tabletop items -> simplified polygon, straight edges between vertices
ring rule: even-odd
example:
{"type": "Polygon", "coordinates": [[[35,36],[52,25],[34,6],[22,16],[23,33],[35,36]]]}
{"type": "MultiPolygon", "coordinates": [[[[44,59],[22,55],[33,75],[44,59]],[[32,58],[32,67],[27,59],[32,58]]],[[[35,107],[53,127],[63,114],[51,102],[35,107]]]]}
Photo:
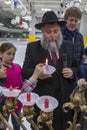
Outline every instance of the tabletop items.
{"type": "Polygon", "coordinates": [[[40,122],[44,122],[48,127],[50,130],[54,130],[54,128],[52,126],[53,117],[53,113],[54,109],[58,106],[58,101],[53,97],[46,95],[40,97],[38,94],[31,92],[25,93],[21,93],[21,91],[17,89],[12,88],[12,85],[10,89],[6,88],[2,88],[2,86],[0,91],[6,98],[5,103],[3,107],[3,115],[0,117],[3,122],[9,129],[10,130],[12,130],[11,126],[5,121],[4,123],[3,119],[5,115],[6,117],[8,112],[9,113],[10,112],[14,117],[20,125],[21,126],[23,130],[27,130],[26,126],[24,126],[22,119],[24,117],[26,117],[26,119],[32,126],[35,130],[40,130],[41,126],[40,127],[40,122]],[[17,103],[18,99],[23,105],[23,111],[20,115],[20,117],[17,116],[15,112],[15,108],[17,108],[17,103]],[[34,122],[33,118],[35,115],[35,110],[34,105],[36,104],[41,111],[40,115],[38,115],[37,122],[38,123],[34,122]]]}

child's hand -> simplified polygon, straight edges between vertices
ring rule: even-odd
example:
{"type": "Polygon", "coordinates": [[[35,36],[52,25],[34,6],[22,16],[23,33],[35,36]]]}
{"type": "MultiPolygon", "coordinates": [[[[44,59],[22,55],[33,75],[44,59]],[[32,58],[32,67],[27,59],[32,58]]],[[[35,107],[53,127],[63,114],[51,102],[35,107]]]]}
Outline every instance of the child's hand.
{"type": "Polygon", "coordinates": [[[6,69],[3,65],[0,69],[0,78],[6,78],[6,69]]]}
{"type": "Polygon", "coordinates": [[[48,74],[45,74],[43,68],[44,64],[40,63],[41,64],[38,64],[35,68],[34,72],[32,76],[34,79],[39,79],[37,78],[41,79],[44,79],[52,76],[48,74]]]}
{"type": "Polygon", "coordinates": [[[79,87],[79,90],[84,90],[87,85],[87,83],[85,79],[83,78],[77,81],[79,82],[77,83],[79,87]]]}

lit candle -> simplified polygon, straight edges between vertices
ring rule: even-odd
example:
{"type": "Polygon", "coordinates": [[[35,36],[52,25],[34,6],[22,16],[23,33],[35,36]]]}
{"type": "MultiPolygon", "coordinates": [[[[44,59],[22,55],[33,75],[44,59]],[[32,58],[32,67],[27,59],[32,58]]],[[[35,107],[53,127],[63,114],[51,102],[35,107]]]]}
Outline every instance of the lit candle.
{"type": "Polygon", "coordinates": [[[27,101],[31,101],[31,94],[29,93],[27,93],[27,101]]]}
{"type": "Polygon", "coordinates": [[[13,91],[13,89],[12,85],[10,85],[9,90],[9,91],[13,91]]]}
{"type": "Polygon", "coordinates": [[[47,108],[49,107],[49,101],[50,100],[46,99],[44,101],[44,107],[47,108]]]}
{"type": "Polygon", "coordinates": [[[48,60],[46,57],[45,67],[46,71],[49,71],[48,60]]]}

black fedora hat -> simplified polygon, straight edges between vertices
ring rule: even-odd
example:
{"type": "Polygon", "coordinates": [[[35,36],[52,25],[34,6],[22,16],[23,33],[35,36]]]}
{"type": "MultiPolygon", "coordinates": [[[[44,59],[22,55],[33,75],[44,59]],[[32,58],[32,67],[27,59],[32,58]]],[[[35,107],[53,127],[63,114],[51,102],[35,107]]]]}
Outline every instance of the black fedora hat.
{"type": "Polygon", "coordinates": [[[66,22],[64,21],[59,21],[59,20],[57,16],[54,12],[55,11],[48,11],[43,15],[42,20],[42,22],[35,25],[35,28],[40,29],[46,24],[54,23],[58,23],[61,27],[65,25],[66,22]]]}

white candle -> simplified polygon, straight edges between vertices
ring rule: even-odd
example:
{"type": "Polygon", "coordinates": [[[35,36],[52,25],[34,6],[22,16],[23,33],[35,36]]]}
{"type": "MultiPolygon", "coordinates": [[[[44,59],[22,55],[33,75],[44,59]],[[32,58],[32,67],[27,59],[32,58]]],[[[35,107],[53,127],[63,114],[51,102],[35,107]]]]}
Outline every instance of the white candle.
{"type": "Polygon", "coordinates": [[[48,60],[46,57],[45,67],[46,71],[49,71],[48,60]]]}

